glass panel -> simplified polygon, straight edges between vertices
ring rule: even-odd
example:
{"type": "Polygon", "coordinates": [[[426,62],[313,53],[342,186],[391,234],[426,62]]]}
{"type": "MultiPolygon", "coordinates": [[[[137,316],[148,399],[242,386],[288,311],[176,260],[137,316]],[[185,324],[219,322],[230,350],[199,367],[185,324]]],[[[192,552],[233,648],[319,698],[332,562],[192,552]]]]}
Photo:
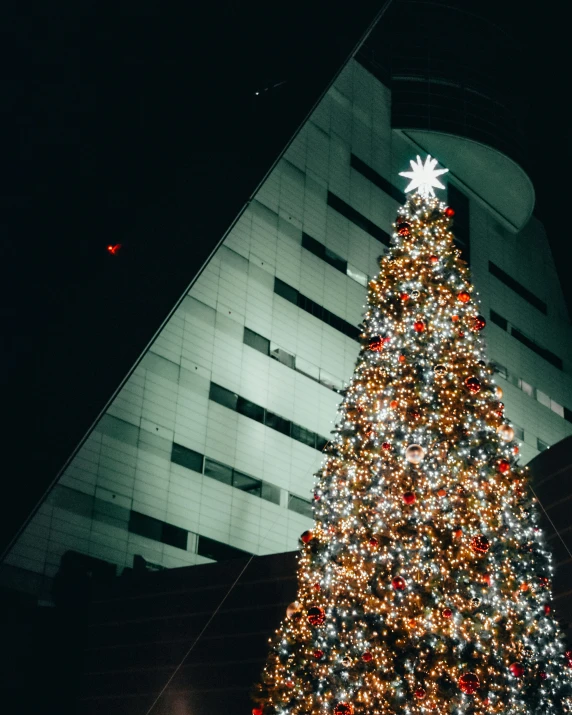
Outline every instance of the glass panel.
{"type": "Polygon", "coordinates": [[[293,423],[291,433],[291,437],[296,440],[313,448],[315,448],[316,438],[316,434],[313,432],[293,423]]]}
{"type": "Polygon", "coordinates": [[[188,532],[184,529],[164,522],[163,527],[161,542],[183,550],[187,550],[187,540],[188,532]]]}
{"type": "Polygon", "coordinates": [[[551,406],[551,402],[550,397],[543,392],[537,389],[536,392],[536,399],[542,404],[548,407],[549,409],[551,406]]]}
{"type": "Polygon", "coordinates": [[[295,369],[296,367],[296,360],[295,356],[282,349],[271,345],[270,356],[290,368],[295,369]]]}
{"type": "Polygon", "coordinates": [[[171,461],[179,465],[198,472],[201,473],[203,466],[203,455],[173,442],[171,456],[171,461]]]}
{"type": "Polygon", "coordinates": [[[323,451],[327,444],[328,444],[329,440],[318,435],[316,435],[316,449],[320,451],[323,451]]]}
{"type": "Polygon", "coordinates": [[[534,396],[534,388],[528,383],[521,379],[519,379],[519,385],[520,389],[528,395],[530,396],[534,396]]]}
{"type": "Polygon", "coordinates": [[[346,273],[347,266],[347,262],[341,257],[326,247],[325,248],[325,259],[327,263],[328,263],[343,273],[346,273]]]}
{"type": "Polygon", "coordinates": [[[564,417],[564,407],[553,400],[551,400],[550,403],[550,408],[557,414],[561,417],[564,417]]]}
{"type": "Polygon", "coordinates": [[[274,292],[292,303],[297,304],[298,302],[298,291],[277,278],[275,278],[274,292]]]}
{"type": "Polygon", "coordinates": [[[346,272],[348,276],[361,285],[367,287],[368,280],[368,276],[364,273],[351,265],[352,264],[347,264],[346,272]]]}
{"type": "Polygon", "coordinates": [[[270,341],[262,336],[251,330],[245,327],[243,340],[245,344],[257,350],[265,355],[269,355],[270,347],[270,341]]]}
{"type": "Polygon", "coordinates": [[[160,542],[162,540],[163,522],[159,520],[137,512],[131,511],[129,523],[129,531],[160,542]]]}
{"type": "Polygon", "coordinates": [[[264,413],[265,411],[263,407],[257,405],[242,397],[238,397],[237,406],[237,411],[241,414],[262,423],[264,422],[264,413]]]}
{"type": "Polygon", "coordinates": [[[544,451],[549,448],[550,445],[549,445],[543,441],[541,439],[537,438],[537,447],[539,451],[544,451]]]}
{"type": "Polygon", "coordinates": [[[291,428],[291,422],[271,412],[267,411],[265,418],[265,425],[287,436],[290,436],[291,428]]]}
{"type": "Polygon", "coordinates": [[[524,441],[524,432],[523,428],[513,425],[515,436],[518,440],[523,441],[524,441]]]}
{"type": "Polygon", "coordinates": [[[291,494],[289,500],[288,508],[293,511],[308,517],[313,518],[312,506],[310,501],[301,498],[291,494]]]}
{"type": "Polygon", "coordinates": [[[261,498],[278,505],[280,504],[281,489],[273,485],[263,482],[260,494],[261,498]]]}
{"type": "Polygon", "coordinates": [[[236,410],[238,397],[237,394],[212,382],[211,381],[209,397],[211,400],[231,409],[236,410]]]}
{"type": "Polygon", "coordinates": [[[256,496],[260,496],[261,492],[262,482],[250,476],[235,470],[233,470],[233,480],[232,485],[236,488],[256,496]]]}
{"type": "Polygon", "coordinates": [[[216,561],[223,560],[246,557],[251,555],[250,553],[215,540],[199,535],[197,549],[197,553],[202,556],[216,561]]]}
{"type": "Polygon", "coordinates": [[[232,468],[224,464],[208,458],[205,459],[204,475],[228,485],[232,485],[232,468]]]}

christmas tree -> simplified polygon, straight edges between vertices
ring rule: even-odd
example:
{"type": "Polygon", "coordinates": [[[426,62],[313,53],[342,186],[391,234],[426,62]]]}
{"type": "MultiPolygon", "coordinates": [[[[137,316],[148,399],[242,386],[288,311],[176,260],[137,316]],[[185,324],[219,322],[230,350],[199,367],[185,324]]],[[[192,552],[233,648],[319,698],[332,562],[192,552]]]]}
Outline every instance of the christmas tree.
{"type": "Polygon", "coordinates": [[[338,413],[337,425],[315,484],[313,529],[301,535],[298,595],[271,643],[271,651],[256,693],[253,715],[340,715],[447,714],[502,715],[569,712],[572,704],[570,677],[572,654],[565,647],[550,605],[551,565],[524,470],[517,465],[519,448],[503,412],[502,391],[494,384],[492,366],[486,363],[482,334],[486,321],[480,313],[467,266],[453,243],[453,210],[435,197],[433,187],[442,187],[434,158],[417,159],[408,175],[412,193],[398,214],[390,252],[382,258],[380,274],[371,281],[358,361],[338,413]]]}

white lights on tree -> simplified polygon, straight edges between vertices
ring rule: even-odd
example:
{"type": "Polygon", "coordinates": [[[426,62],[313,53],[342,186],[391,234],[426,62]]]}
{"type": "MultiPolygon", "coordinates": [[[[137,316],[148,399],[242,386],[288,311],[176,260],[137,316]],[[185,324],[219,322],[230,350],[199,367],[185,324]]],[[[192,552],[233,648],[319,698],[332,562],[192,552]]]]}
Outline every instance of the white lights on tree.
{"type": "Polygon", "coordinates": [[[446,169],[436,169],[437,160],[427,155],[424,165],[419,154],[415,161],[410,159],[411,171],[404,172],[400,172],[400,175],[410,179],[410,183],[405,189],[405,193],[416,190],[424,198],[435,197],[434,188],[445,189],[445,186],[436,178],[449,171],[446,169]]]}

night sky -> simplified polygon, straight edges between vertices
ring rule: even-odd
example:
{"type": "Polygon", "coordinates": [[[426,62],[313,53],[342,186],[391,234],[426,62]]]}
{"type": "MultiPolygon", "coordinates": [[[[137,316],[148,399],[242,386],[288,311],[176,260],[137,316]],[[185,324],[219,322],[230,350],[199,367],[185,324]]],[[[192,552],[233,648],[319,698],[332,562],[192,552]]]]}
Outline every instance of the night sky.
{"type": "MultiPolygon", "coordinates": [[[[381,7],[381,0],[354,0],[350,3],[293,0],[284,6],[258,0],[211,3],[162,3],[157,0],[98,2],[86,0],[56,2],[19,16],[3,11],[1,81],[0,235],[3,294],[1,368],[4,414],[3,479],[5,490],[0,507],[0,546],[4,545],[57,474],[66,459],[167,316],[195,274],[381,7]],[[106,245],[123,244],[117,256],[108,255],[106,245]]],[[[567,209],[566,162],[570,162],[570,137],[567,113],[569,55],[558,7],[537,7],[532,15],[521,3],[484,1],[474,6],[492,14],[524,50],[514,85],[523,95],[529,144],[529,167],[538,194],[537,215],[544,220],[562,276],[566,278],[570,237],[561,217],[567,209]]],[[[407,23],[400,22],[393,32],[407,45],[407,23]]],[[[564,281],[568,302],[572,305],[572,286],[564,281]]]]}

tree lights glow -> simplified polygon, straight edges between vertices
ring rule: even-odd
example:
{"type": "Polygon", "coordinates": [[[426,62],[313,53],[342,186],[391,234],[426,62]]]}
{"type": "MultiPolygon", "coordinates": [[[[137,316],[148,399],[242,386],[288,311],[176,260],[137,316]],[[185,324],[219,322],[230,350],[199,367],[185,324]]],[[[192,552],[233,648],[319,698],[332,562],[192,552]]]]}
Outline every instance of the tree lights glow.
{"type": "Polygon", "coordinates": [[[451,715],[558,715],[572,710],[570,679],[572,651],[566,651],[550,605],[551,561],[537,523],[537,509],[526,485],[526,470],[518,467],[514,430],[506,421],[491,367],[486,362],[481,330],[485,328],[468,270],[453,242],[451,227],[454,211],[434,197],[433,187],[440,186],[435,160],[416,157],[408,190],[417,188],[397,217],[391,251],[382,259],[380,274],[370,282],[360,356],[338,413],[337,425],[315,484],[314,527],[301,536],[298,595],[271,643],[271,651],[255,696],[255,715],[451,715]]]}

